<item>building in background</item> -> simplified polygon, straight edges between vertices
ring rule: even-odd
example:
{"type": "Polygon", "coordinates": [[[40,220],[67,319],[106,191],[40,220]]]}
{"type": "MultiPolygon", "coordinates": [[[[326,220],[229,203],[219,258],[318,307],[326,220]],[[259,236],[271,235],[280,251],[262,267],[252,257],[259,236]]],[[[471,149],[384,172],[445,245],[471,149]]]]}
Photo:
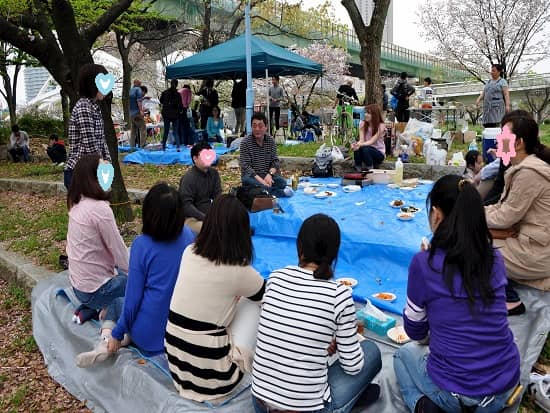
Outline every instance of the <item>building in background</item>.
{"type": "MultiPolygon", "coordinates": [[[[354,0],[357,6],[363,19],[365,25],[369,25],[374,9],[374,0],[354,0]]],[[[388,10],[382,39],[383,41],[393,43],[393,1],[391,1],[388,10]]]]}
{"type": "Polygon", "coordinates": [[[25,90],[25,102],[29,102],[36,98],[38,95],[55,89],[55,83],[50,81],[50,73],[43,67],[24,67],[22,71],[25,90]]]}

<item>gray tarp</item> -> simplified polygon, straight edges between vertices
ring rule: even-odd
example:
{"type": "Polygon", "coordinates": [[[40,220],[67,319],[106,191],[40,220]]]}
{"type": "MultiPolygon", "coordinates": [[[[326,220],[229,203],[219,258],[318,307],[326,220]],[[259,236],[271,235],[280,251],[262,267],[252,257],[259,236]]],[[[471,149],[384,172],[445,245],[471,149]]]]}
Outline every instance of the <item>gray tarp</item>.
{"type": "MultiPolygon", "coordinates": [[[[213,409],[180,398],[173,387],[171,381],[161,370],[151,363],[138,364],[139,356],[134,352],[124,349],[108,361],[88,369],[79,369],[74,362],[76,354],[90,350],[98,340],[98,327],[90,322],[80,326],[70,322],[74,307],[62,297],[56,298],[56,291],[61,288],[70,290],[66,272],[53,278],[40,282],[35,288],[32,295],[33,329],[34,336],[48,367],[49,374],[78,399],[87,401],[87,405],[96,412],[129,412],[133,413],[174,412],[196,413],[212,410],[223,413],[253,413],[249,390],[245,390],[226,405],[213,409]]],[[[522,384],[527,384],[531,367],[538,357],[550,328],[550,295],[529,288],[520,288],[519,292],[529,311],[524,315],[509,318],[522,359],[522,384]]],[[[396,349],[387,344],[377,343],[381,349],[383,360],[383,370],[374,380],[381,385],[381,398],[368,411],[384,413],[406,412],[393,372],[392,355],[396,349]]],[[[379,336],[372,335],[378,340],[385,340],[379,336]]],[[[517,407],[506,411],[516,411],[517,407]]]]}

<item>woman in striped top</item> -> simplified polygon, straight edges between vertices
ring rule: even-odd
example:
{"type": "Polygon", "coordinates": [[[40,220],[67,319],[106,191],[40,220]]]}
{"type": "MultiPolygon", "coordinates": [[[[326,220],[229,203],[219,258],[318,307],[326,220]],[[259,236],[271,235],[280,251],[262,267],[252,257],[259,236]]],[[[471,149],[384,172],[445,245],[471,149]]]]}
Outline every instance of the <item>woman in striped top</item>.
{"type": "Polygon", "coordinates": [[[250,265],[253,252],[248,212],[236,197],[229,195],[220,195],[214,201],[206,215],[202,228],[194,243],[184,250],[178,277],[171,300],[165,339],[165,346],[170,370],[174,384],[181,396],[198,402],[218,400],[230,394],[238,385],[246,372],[251,370],[252,356],[251,352],[234,344],[234,338],[228,328],[233,321],[239,299],[245,297],[260,304],[265,288],[265,281],[250,265]]]}
{"type": "Polygon", "coordinates": [[[331,218],[322,214],[317,214],[305,220],[299,232],[297,242],[299,265],[287,267],[273,272],[268,280],[260,318],[253,368],[253,383],[252,388],[254,407],[258,413],[281,411],[328,412],[349,412],[382,366],[380,352],[374,343],[365,341],[360,344],[358,338],[354,305],[349,288],[330,280],[333,276],[333,264],[336,259],[340,243],[340,233],[337,223],[331,218]],[[329,368],[328,361],[332,349],[336,349],[340,358],[329,368]]]}

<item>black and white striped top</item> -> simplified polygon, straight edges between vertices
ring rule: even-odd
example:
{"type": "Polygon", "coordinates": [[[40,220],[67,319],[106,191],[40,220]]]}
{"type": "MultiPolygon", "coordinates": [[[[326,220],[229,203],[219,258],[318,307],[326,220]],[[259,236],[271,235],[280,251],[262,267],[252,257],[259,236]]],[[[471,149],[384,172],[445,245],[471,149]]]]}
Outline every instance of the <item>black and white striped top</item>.
{"type": "Polygon", "coordinates": [[[312,271],[295,266],[289,266],[272,273],[269,278],[264,297],[258,330],[256,350],[253,367],[253,379],[252,392],[257,397],[275,408],[308,411],[322,409],[325,401],[331,401],[327,375],[329,357],[327,350],[333,338],[336,339],[339,361],[345,372],[351,375],[358,374],[364,365],[363,353],[357,338],[355,309],[349,288],[331,281],[314,279],[312,271]]]}
{"type": "Polygon", "coordinates": [[[251,135],[246,136],[243,140],[240,146],[240,156],[239,160],[241,171],[241,178],[248,177],[254,177],[258,175],[263,178],[268,173],[270,168],[274,168],[279,170],[280,164],[274,139],[270,136],[265,134],[262,146],[258,145],[255,138],[251,135]]]}

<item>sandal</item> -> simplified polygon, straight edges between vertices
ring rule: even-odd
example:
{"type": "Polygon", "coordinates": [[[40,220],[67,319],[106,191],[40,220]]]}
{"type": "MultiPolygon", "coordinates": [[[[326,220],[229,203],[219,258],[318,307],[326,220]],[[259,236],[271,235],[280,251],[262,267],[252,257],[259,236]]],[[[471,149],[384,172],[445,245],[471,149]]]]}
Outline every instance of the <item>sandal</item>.
{"type": "Polygon", "coordinates": [[[531,373],[530,378],[530,382],[528,386],[528,392],[531,396],[536,404],[544,410],[545,412],[550,413],[550,374],[542,375],[538,373],[531,373]]]}

